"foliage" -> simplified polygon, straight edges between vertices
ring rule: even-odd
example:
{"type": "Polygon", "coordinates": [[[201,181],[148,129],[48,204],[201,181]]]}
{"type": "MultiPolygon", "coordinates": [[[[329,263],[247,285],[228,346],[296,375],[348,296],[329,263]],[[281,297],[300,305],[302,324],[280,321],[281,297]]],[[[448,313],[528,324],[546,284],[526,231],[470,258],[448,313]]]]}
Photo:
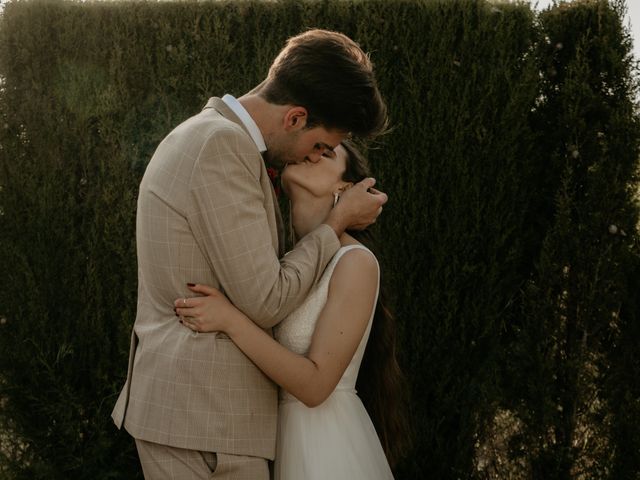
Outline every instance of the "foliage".
{"type": "Polygon", "coordinates": [[[137,185],[154,148],[173,127],[199,110],[210,96],[232,93],[239,96],[259,83],[286,38],[310,26],[340,30],[358,41],[372,56],[394,129],[368,151],[379,185],[392,197],[380,220],[383,274],[394,299],[403,365],[411,380],[416,444],[396,473],[398,479],[516,478],[634,479],[640,475],[640,326],[640,254],[638,230],[638,150],[640,143],[636,98],[638,86],[628,35],[621,26],[623,3],[591,0],[562,3],[536,15],[528,5],[477,0],[371,1],[107,2],[84,3],[54,0],[13,1],[5,5],[0,21],[0,263],[4,266],[0,284],[0,477],[14,479],[142,478],[132,440],[113,426],[109,415],[124,379],[136,300],[135,220],[137,185]]]}

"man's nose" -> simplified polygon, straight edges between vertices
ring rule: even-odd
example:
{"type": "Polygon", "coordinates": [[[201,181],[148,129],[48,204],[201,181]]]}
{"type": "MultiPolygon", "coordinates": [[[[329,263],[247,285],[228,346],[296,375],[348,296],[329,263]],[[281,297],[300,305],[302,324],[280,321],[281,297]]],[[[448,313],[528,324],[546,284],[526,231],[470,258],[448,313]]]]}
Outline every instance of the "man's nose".
{"type": "Polygon", "coordinates": [[[322,154],[320,153],[313,153],[308,155],[307,155],[306,159],[311,162],[315,164],[316,163],[321,159],[322,154]]]}

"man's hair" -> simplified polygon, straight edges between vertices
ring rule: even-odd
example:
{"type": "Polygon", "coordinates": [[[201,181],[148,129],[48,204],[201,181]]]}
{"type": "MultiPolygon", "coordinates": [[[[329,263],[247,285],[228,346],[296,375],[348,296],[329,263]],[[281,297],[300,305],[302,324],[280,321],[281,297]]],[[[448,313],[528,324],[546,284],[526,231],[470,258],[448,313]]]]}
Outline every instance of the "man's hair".
{"type": "Polygon", "coordinates": [[[373,71],[373,66],[367,54],[352,40],[344,34],[325,30],[313,29],[288,39],[285,46],[278,55],[270,68],[267,78],[260,91],[260,95],[268,102],[278,105],[296,105],[305,107],[308,114],[307,127],[320,126],[347,132],[359,137],[370,138],[382,133],[387,127],[387,109],[378,88],[373,71]]]}

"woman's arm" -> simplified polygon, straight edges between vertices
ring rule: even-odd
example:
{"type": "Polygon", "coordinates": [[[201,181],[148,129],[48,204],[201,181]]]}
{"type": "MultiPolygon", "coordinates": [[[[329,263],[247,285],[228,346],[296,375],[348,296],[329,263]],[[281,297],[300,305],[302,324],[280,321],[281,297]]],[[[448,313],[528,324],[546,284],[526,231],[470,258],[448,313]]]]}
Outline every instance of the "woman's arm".
{"type": "Polygon", "coordinates": [[[182,299],[176,301],[176,313],[184,317],[183,324],[196,331],[224,331],[245,354],[271,379],[306,405],[312,407],[319,405],[331,394],[351,360],[361,340],[373,310],[378,281],[377,263],[371,254],[361,249],[354,249],[342,255],[335,268],[329,285],[328,300],[319,317],[307,357],[295,354],[278,343],[229,302],[220,292],[209,287],[199,285],[191,289],[208,296],[188,299],[188,308],[182,308],[182,299]]]}

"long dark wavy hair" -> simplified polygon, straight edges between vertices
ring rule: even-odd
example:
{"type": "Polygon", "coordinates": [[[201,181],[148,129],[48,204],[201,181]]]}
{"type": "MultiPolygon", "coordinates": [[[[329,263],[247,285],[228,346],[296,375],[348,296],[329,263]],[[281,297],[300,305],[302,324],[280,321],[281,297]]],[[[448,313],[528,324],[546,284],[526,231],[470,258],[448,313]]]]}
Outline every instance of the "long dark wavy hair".
{"type": "MultiPolygon", "coordinates": [[[[406,456],[412,444],[412,437],[408,414],[408,384],[398,362],[396,354],[396,328],[395,319],[388,308],[382,273],[381,275],[380,290],[370,335],[358,377],[356,387],[359,395],[373,422],[390,465],[394,467],[402,457],[406,456]]],[[[365,178],[371,176],[368,161],[355,144],[347,140],[342,143],[348,154],[345,171],[342,180],[355,183],[365,178]]],[[[348,230],[349,234],[376,254],[375,238],[370,228],[363,230],[348,230]]]]}

